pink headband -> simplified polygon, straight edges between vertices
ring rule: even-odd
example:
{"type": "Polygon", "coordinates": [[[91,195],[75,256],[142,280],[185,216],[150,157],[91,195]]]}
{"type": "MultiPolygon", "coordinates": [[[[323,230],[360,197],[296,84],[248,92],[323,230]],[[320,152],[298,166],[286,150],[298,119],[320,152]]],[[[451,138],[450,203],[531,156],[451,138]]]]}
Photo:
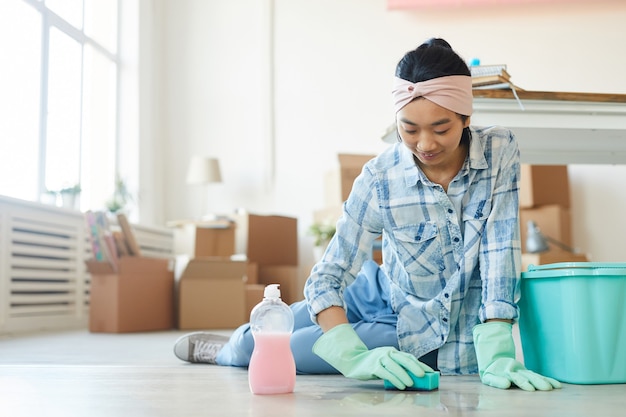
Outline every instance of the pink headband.
{"type": "Polygon", "coordinates": [[[458,75],[435,78],[421,82],[413,83],[397,77],[394,80],[394,88],[392,93],[394,101],[394,105],[396,113],[415,98],[423,97],[440,106],[462,115],[469,116],[472,114],[473,110],[472,80],[470,76],[458,75]]]}

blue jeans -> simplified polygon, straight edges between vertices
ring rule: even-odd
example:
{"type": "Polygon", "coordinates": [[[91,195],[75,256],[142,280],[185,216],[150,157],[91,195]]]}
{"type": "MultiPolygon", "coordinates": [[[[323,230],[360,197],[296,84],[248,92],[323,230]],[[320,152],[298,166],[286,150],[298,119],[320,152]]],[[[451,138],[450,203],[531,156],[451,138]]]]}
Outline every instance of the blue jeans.
{"type": "MultiPolygon", "coordinates": [[[[396,330],[397,316],[391,308],[389,297],[389,286],[387,278],[374,261],[367,261],[356,279],[344,292],[344,298],[347,305],[347,318],[361,339],[369,349],[385,346],[393,346],[398,348],[398,342],[396,330]]],[[[296,364],[297,374],[335,374],[339,372],[312,352],[313,345],[323,333],[320,327],[312,322],[307,308],[306,301],[299,301],[290,306],[294,314],[294,329],[291,339],[291,347],[296,364]]],[[[254,347],[254,342],[249,324],[244,324],[235,330],[229,341],[220,352],[216,359],[218,365],[247,367],[254,347]]]]}

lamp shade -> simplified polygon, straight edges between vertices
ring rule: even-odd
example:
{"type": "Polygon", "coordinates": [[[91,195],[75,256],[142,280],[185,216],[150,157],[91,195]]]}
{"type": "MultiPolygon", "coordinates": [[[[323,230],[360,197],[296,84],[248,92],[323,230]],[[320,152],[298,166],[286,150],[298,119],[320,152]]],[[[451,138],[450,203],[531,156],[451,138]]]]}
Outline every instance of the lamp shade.
{"type": "Polygon", "coordinates": [[[221,171],[220,172],[219,160],[215,158],[198,156],[193,156],[188,168],[186,182],[189,184],[200,184],[222,182],[221,171]]]}

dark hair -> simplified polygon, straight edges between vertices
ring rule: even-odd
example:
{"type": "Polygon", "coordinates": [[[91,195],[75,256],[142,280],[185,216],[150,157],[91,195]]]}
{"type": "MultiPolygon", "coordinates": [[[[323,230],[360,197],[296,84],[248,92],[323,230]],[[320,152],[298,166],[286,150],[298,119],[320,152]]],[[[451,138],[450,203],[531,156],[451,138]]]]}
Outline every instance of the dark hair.
{"type": "Polygon", "coordinates": [[[440,38],[431,38],[415,49],[406,53],[397,65],[396,70],[396,76],[405,80],[415,83],[445,76],[458,75],[466,75],[470,77],[471,73],[466,63],[452,48],[448,42],[440,38]]]}
{"type": "MultiPolygon", "coordinates": [[[[396,68],[396,76],[405,80],[415,83],[445,76],[460,75],[471,76],[471,71],[463,59],[454,51],[449,43],[443,39],[439,38],[431,38],[419,46],[414,50],[410,51],[401,59],[396,68]]],[[[468,144],[471,139],[471,133],[469,128],[464,128],[461,141],[468,144]]],[[[467,120],[468,116],[464,115],[459,115],[463,121],[467,120]]]]}

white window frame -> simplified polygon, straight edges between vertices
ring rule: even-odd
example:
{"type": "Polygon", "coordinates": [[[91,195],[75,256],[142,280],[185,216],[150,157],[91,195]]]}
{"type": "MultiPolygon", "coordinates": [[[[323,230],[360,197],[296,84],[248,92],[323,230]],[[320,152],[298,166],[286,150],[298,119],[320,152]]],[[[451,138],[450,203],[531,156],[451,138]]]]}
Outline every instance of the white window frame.
{"type": "MultiPolygon", "coordinates": [[[[122,9],[132,2],[116,0],[109,1],[117,1],[117,43],[115,51],[111,51],[94,39],[86,35],[84,29],[75,27],[47,7],[44,0],[1,0],[5,1],[23,1],[26,5],[34,8],[41,16],[41,48],[40,71],[39,116],[38,143],[39,141],[37,184],[37,190],[33,190],[33,194],[37,196],[37,200],[41,201],[46,191],[46,170],[47,130],[49,61],[50,33],[52,26],[76,41],[81,47],[83,55],[85,45],[88,45],[110,61],[115,66],[116,76],[114,99],[115,113],[113,146],[115,150],[113,171],[124,178],[120,164],[120,108],[122,92],[120,88],[122,73],[121,51],[122,9]]],[[[111,189],[106,191],[112,195],[116,180],[115,176],[106,179],[111,185],[111,189]]],[[[85,188],[82,165],[84,162],[81,155],[80,183],[83,189],[85,188]]],[[[80,208],[84,210],[89,209],[100,209],[104,207],[88,207],[88,203],[83,201],[80,208]]],[[[81,128],[80,136],[81,148],[85,142],[84,132],[81,128]]],[[[136,183],[137,175],[131,172],[132,177],[129,182],[136,183]]],[[[84,103],[81,103],[81,113],[85,110],[84,103]]],[[[81,80],[81,91],[84,87],[81,80]]],[[[80,76],[84,76],[82,70],[80,76]]]]}

